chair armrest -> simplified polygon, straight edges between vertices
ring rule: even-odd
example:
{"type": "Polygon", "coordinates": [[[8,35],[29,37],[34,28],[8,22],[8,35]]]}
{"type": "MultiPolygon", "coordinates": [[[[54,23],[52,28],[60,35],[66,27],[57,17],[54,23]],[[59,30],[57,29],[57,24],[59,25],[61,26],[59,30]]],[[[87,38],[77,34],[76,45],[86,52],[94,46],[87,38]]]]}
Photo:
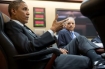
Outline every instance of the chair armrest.
{"type": "Polygon", "coordinates": [[[40,55],[40,57],[46,55],[53,53],[57,56],[58,56],[62,53],[58,50],[60,49],[52,48],[47,48],[49,49],[39,51],[37,52],[30,53],[26,54],[16,55],[13,57],[16,59],[27,59],[35,57],[39,57],[40,55]]]}

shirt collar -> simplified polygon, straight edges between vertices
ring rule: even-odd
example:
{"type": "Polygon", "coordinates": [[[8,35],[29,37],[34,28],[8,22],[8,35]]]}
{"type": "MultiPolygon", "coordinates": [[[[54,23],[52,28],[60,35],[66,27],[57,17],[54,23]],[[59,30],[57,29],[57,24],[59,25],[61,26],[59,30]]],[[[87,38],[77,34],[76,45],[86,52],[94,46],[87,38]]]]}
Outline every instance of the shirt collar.
{"type": "Polygon", "coordinates": [[[69,31],[73,33],[75,32],[73,31],[69,31]]]}
{"type": "Polygon", "coordinates": [[[24,26],[22,23],[17,20],[11,20],[22,26],[24,26]]]}

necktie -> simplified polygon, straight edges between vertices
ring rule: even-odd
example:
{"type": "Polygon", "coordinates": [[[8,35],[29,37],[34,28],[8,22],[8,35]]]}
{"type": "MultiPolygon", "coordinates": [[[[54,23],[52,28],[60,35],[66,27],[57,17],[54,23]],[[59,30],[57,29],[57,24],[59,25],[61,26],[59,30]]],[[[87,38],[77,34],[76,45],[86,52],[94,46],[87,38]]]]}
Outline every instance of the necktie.
{"type": "Polygon", "coordinates": [[[74,39],[75,37],[74,38],[74,34],[75,33],[71,32],[71,38],[74,39]]]}

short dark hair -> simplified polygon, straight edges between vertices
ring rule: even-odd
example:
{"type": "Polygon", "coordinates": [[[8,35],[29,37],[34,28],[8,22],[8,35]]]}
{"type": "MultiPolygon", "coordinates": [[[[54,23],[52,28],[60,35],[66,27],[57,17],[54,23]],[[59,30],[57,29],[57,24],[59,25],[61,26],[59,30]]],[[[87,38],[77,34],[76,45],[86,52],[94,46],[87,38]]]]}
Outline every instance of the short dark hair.
{"type": "Polygon", "coordinates": [[[11,10],[12,9],[18,9],[18,8],[21,2],[22,3],[26,3],[23,1],[12,1],[11,3],[10,1],[8,8],[8,12],[10,16],[12,15],[11,10]]]}

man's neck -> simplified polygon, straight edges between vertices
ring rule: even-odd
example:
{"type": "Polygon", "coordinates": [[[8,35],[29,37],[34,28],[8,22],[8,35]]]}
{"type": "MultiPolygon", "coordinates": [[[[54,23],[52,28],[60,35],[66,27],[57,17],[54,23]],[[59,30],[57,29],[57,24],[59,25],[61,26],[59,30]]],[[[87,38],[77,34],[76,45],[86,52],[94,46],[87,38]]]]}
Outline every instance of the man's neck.
{"type": "Polygon", "coordinates": [[[22,26],[24,26],[20,21],[12,19],[12,21],[13,21],[22,26]]]}

